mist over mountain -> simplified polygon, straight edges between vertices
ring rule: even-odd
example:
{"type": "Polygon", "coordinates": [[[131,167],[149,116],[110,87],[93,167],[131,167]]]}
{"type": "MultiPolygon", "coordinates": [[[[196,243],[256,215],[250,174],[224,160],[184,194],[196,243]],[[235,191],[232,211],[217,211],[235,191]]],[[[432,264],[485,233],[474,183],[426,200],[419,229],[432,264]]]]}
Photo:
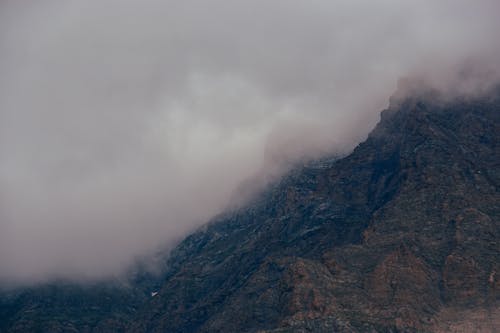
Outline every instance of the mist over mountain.
{"type": "Polygon", "coordinates": [[[500,243],[500,194],[500,85],[482,97],[450,97],[417,81],[406,81],[392,98],[389,107],[382,112],[380,121],[365,141],[343,158],[323,158],[298,165],[242,206],[213,219],[187,237],[169,253],[163,253],[154,263],[158,273],[153,276],[144,266],[128,271],[126,279],[86,284],[64,281],[54,281],[29,287],[0,291],[0,332],[291,332],[496,332],[500,326],[500,243]]]}
{"type": "Polygon", "coordinates": [[[498,1],[379,1],[195,1],[119,0],[65,1],[6,1],[0,2],[0,262],[0,284],[29,284],[61,278],[79,281],[97,280],[122,275],[136,259],[161,249],[170,249],[188,234],[225,209],[229,202],[239,202],[239,194],[256,191],[240,187],[251,179],[267,179],[284,173],[296,161],[324,156],[345,156],[367,137],[402,76],[415,79],[401,82],[400,91],[415,93],[421,86],[437,88],[444,100],[485,95],[499,78],[500,43],[497,35],[500,30],[498,1]]]}

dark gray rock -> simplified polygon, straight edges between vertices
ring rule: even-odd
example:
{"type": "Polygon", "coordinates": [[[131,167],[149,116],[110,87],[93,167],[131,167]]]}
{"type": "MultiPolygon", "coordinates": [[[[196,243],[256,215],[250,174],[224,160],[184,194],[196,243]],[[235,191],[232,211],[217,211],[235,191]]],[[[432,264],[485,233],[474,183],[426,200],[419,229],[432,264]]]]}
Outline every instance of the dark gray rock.
{"type": "Polygon", "coordinates": [[[500,156],[499,152],[500,106],[499,93],[487,98],[443,101],[433,91],[422,95],[393,98],[390,108],[382,113],[381,121],[367,139],[345,158],[322,160],[299,167],[257,197],[247,206],[219,217],[181,242],[169,257],[157,297],[145,297],[145,292],[153,282],[135,288],[135,294],[125,289],[112,292],[122,298],[104,302],[106,293],[101,291],[59,293],[60,286],[38,299],[40,289],[1,300],[2,331],[106,332],[123,330],[130,332],[360,332],[491,331],[499,328],[500,217],[500,156]],[[112,307],[107,311],[81,313],[85,309],[103,305],[112,307]],[[134,304],[131,308],[113,305],[134,304]],[[68,308],[60,313],[61,304],[68,308]],[[55,304],[44,301],[54,298],[55,304]]]}

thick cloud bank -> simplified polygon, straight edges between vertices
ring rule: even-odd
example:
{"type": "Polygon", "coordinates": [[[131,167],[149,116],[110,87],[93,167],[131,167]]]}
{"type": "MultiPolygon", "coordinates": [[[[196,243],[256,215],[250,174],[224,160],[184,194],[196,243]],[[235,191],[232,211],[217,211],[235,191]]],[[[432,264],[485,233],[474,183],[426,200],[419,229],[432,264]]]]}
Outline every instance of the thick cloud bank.
{"type": "Polygon", "coordinates": [[[28,1],[2,0],[0,10],[0,281],[24,283],[59,277],[86,279],[110,276],[123,270],[135,257],[172,243],[223,209],[241,182],[255,175],[273,172],[285,161],[331,153],[346,153],[362,140],[374,125],[401,75],[422,75],[441,87],[470,91],[497,78],[499,51],[499,1],[442,1],[210,0],[66,0],[28,1]],[[457,71],[462,66],[480,74],[480,81],[463,81],[457,71]]]}

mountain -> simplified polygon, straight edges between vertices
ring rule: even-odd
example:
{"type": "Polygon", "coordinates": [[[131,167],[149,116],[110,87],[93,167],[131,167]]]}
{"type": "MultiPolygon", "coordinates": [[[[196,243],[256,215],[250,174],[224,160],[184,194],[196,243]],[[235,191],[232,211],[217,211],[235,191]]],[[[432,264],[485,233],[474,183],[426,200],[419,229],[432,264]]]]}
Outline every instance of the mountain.
{"type": "Polygon", "coordinates": [[[1,332],[41,331],[66,332],[364,332],[492,332],[500,330],[500,194],[500,95],[499,91],[486,97],[444,99],[431,90],[408,95],[400,94],[393,98],[388,109],[382,112],[380,122],[365,141],[345,158],[315,161],[296,168],[244,207],[220,216],[181,242],[169,256],[160,280],[144,279],[127,288],[78,290],[74,291],[58,284],[47,290],[40,287],[3,296],[0,301],[1,332]],[[153,298],[148,293],[153,289],[159,291],[153,298]]]}
{"type": "Polygon", "coordinates": [[[123,332],[130,323],[136,313],[151,297],[151,293],[158,289],[161,282],[161,276],[150,273],[139,265],[129,272],[128,279],[81,284],[69,281],[59,280],[23,288],[0,290],[0,332],[38,332],[42,333],[51,332],[123,332]]]}

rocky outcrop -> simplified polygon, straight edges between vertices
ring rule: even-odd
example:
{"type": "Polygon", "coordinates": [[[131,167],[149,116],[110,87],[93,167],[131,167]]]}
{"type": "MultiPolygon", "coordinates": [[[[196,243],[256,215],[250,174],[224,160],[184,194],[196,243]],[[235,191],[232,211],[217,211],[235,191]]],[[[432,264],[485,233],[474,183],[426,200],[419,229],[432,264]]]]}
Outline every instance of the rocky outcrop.
{"type": "MultiPolygon", "coordinates": [[[[493,332],[499,330],[500,222],[500,94],[478,99],[440,100],[434,92],[412,96],[398,96],[382,114],[380,122],[367,139],[345,158],[316,161],[296,169],[256,198],[247,206],[219,217],[183,241],[169,257],[158,294],[143,300],[127,317],[125,331],[130,332],[469,332],[493,332]]],[[[96,321],[98,327],[106,327],[108,315],[96,321]]]]}
{"type": "Polygon", "coordinates": [[[498,312],[498,280],[500,224],[499,165],[500,104],[498,98],[445,102],[430,94],[396,100],[383,114],[379,124],[366,141],[345,158],[312,163],[294,171],[246,208],[223,217],[189,238],[178,247],[170,263],[171,270],[157,299],[142,311],[131,331],[222,332],[261,332],[344,331],[417,332],[466,329],[481,319],[481,328],[498,327],[497,316],[480,315],[498,312]],[[457,312],[467,316],[452,321],[457,312]]]}

